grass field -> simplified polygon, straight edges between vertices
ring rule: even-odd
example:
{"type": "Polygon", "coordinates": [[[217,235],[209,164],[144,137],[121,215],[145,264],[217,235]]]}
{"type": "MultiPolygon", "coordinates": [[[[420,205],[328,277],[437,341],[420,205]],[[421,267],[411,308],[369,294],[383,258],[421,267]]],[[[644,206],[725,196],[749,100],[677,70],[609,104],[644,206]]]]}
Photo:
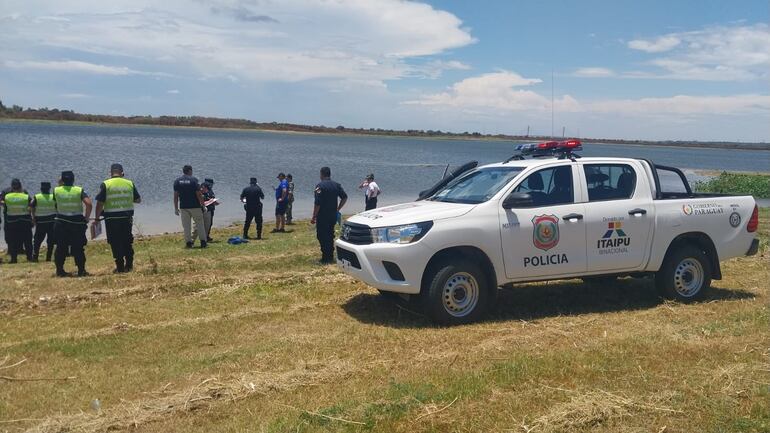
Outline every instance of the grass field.
{"type": "MultiPolygon", "coordinates": [[[[703,303],[684,305],[661,301],[649,281],[625,279],[610,287],[588,287],[577,281],[522,285],[500,292],[498,307],[487,321],[468,326],[439,329],[420,316],[399,307],[330,266],[316,266],[318,252],[311,226],[300,222],[292,232],[238,246],[215,242],[206,250],[184,250],[179,234],[138,239],[136,273],[114,276],[107,244],[98,241],[88,246],[90,278],[54,279],[52,264],[0,265],[0,431],[67,432],[128,431],[157,432],[575,432],[769,432],[770,426],[770,273],[768,265],[768,211],[761,213],[763,243],[760,255],[723,262],[724,280],[714,282],[713,295],[703,303]]],[[[238,232],[235,228],[216,231],[219,240],[238,232]]]]}

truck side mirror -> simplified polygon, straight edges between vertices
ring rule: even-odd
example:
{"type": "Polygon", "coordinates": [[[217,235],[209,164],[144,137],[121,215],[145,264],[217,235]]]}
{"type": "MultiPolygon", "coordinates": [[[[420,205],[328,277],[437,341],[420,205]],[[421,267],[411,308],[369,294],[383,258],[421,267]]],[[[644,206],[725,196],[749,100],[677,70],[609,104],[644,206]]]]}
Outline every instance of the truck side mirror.
{"type": "Polygon", "coordinates": [[[510,209],[520,207],[525,207],[530,206],[534,203],[532,197],[529,193],[519,192],[513,192],[504,199],[502,206],[505,209],[510,209]]]}

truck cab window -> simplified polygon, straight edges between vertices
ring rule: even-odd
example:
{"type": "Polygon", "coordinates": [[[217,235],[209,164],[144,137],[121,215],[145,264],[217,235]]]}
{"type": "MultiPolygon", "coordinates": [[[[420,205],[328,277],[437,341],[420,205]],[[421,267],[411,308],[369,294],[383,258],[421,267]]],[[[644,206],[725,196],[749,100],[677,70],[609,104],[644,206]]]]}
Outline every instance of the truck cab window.
{"type": "Polygon", "coordinates": [[[631,166],[623,164],[586,164],[584,168],[588,190],[589,201],[596,201],[630,199],[634,194],[636,185],[636,174],[634,170],[631,166]]]}
{"type": "Polygon", "coordinates": [[[514,192],[528,193],[532,197],[533,207],[552,205],[569,204],[574,202],[574,192],[571,166],[561,166],[540,170],[531,174],[521,182],[514,192]]]}

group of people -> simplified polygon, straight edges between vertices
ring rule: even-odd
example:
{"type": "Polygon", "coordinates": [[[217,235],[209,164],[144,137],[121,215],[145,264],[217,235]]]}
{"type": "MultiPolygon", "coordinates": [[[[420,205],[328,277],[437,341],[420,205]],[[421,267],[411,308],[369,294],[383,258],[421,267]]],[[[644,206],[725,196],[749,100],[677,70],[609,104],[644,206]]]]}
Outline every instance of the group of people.
{"type": "MultiPolygon", "coordinates": [[[[46,242],[46,261],[50,261],[53,255],[57,277],[71,276],[64,267],[67,256],[73,257],[79,277],[87,276],[85,249],[87,242],[86,232],[93,208],[92,200],[82,187],[75,184],[75,174],[71,171],[63,171],[56,187],[51,191],[51,182],[42,182],[39,193],[32,195],[23,188],[20,179],[13,179],[10,188],[0,193],[0,203],[4,207],[5,227],[5,238],[11,263],[17,263],[19,254],[24,253],[29,262],[38,262],[42,242],[46,242]]],[[[125,178],[121,164],[111,164],[110,177],[101,183],[96,199],[94,221],[104,221],[106,234],[116,265],[115,272],[128,272],[133,269],[134,259],[132,226],[134,204],[140,202],[141,198],[133,182],[125,178]]]]}
{"type": "MultiPolygon", "coordinates": [[[[331,171],[329,167],[321,167],[320,172],[320,180],[314,191],[314,207],[311,223],[316,225],[316,233],[321,251],[321,263],[327,264],[334,262],[333,248],[334,238],[334,227],[338,220],[338,214],[347,201],[347,195],[341,185],[331,179],[331,171]]],[[[246,217],[243,227],[243,238],[250,239],[249,232],[252,221],[256,223],[256,239],[262,239],[263,218],[262,213],[265,195],[256,178],[252,177],[249,184],[241,193],[240,198],[244,205],[246,217]]],[[[275,198],[276,202],[275,213],[276,223],[272,233],[286,233],[285,226],[293,224],[292,209],[294,201],[295,187],[292,174],[287,175],[281,172],[277,177],[279,183],[275,190],[275,198]]]]}
{"type": "MultiPolygon", "coordinates": [[[[103,220],[107,239],[115,262],[115,273],[129,272],[134,268],[133,231],[134,205],[141,202],[141,197],[134,183],[125,177],[122,164],[111,164],[108,178],[100,186],[92,219],[93,202],[82,186],[75,185],[75,174],[71,171],[63,171],[55,188],[48,182],[41,182],[40,191],[33,195],[27,192],[19,179],[13,179],[10,187],[0,193],[0,203],[3,207],[5,237],[11,264],[18,262],[18,256],[23,253],[29,262],[38,262],[42,244],[46,242],[46,261],[54,260],[57,277],[72,276],[64,269],[66,257],[73,257],[77,270],[76,276],[87,276],[85,250],[89,220],[99,225],[103,220]]],[[[213,191],[214,179],[206,178],[202,184],[194,177],[191,165],[184,165],[182,176],[175,180],[173,186],[173,202],[175,214],[181,217],[186,249],[194,246],[193,231],[199,240],[202,249],[212,240],[210,235],[215,210],[219,203],[213,191]]],[[[321,167],[320,181],[315,187],[312,219],[321,251],[321,263],[333,263],[334,226],[339,220],[340,211],[347,202],[347,195],[340,184],[332,180],[330,167],[321,167]]],[[[285,226],[293,224],[292,212],[295,189],[292,174],[279,173],[279,183],[275,191],[275,227],[273,233],[286,233],[285,226]]],[[[243,238],[250,239],[249,232],[252,221],[256,224],[256,239],[262,239],[263,218],[262,211],[265,194],[253,176],[240,197],[247,215],[243,227],[243,238]]],[[[380,189],[371,173],[358,187],[364,191],[366,210],[375,209],[380,189]]]]}
{"type": "Polygon", "coordinates": [[[189,165],[185,165],[182,170],[182,176],[176,179],[173,184],[173,203],[175,215],[180,216],[185,240],[186,248],[192,248],[194,245],[193,230],[199,239],[201,248],[206,248],[211,239],[210,234],[216,207],[220,204],[213,191],[214,182],[213,178],[205,178],[203,183],[199,183],[198,179],[193,176],[193,168],[189,165]]]}

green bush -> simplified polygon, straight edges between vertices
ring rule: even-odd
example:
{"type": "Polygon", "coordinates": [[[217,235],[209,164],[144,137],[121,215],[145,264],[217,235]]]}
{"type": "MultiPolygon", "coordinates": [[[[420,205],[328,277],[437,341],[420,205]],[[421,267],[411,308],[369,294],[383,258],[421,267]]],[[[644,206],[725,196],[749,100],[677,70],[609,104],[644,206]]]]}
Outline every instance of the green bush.
{"type": "Polygon", "coordinates": [[[734,173],[722,172],[720,175],[705,181],[696,182],[694,186],[696,191],[701,192],[724,193],[747,195],[751,195],[757,198],[770,198],[770,175],[734,173]]]}

